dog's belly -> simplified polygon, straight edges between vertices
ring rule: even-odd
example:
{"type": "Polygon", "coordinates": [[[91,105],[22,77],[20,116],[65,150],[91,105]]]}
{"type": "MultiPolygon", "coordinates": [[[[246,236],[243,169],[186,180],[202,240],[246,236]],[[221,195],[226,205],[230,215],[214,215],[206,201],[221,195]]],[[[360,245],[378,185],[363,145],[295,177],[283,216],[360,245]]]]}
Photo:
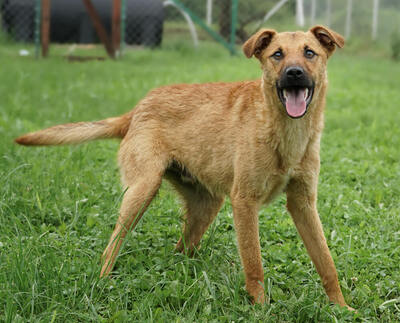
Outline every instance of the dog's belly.
{"type": "Polygon", "coordinates": [[[174,138],[174,141],[170,140],[169,144],[171,148],[172,162],[170,165],[176,170],[178,164],[180,171],[180,176],[183,182],[195,181],[200,183],[211,193],[221,195],[229,195],[233,181],[233,174],[234,170],[233,165],[234,148],[229,143],[225,142],[226,137],[215,135],[210,136],[204,135],[204,131],[198,131],[198,137],[182,136],[186,138],[174,138]]]}
{"type": "Polygon", "coordinates": [[[165,174],[168,180],[172,176],[174,180],[178,180],[181,184],[186,185],[196,186],[200,185],[209,191],[210,193],[220,195],[229,195],[233,180],[232,167],[229,167],[225,164],[227,160],[215,159],[210,155],[207,161],[203,155],[196,158],[190,158],[188,161],[182,158],[178,161],[174,160],[170,164],[165,174]]]}

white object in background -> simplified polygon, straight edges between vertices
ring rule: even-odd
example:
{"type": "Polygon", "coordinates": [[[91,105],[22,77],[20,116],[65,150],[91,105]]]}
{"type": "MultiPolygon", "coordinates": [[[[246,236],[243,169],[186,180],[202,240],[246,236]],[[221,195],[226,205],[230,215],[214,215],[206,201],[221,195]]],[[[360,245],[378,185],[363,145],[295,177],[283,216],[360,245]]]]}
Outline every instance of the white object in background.
{"type": "Polygon", "coordinates": [[[347,0],[347,12],[346,19],[345,34],[345,38],[348,39],[350,37],[351,33],[351,28],[352,10],[352,0],[347,0]]]}
{"type": "Polygon", "coordinates": [[[263,23],[264,23],[278,11],[288,0],[281,0],[268,12],[265,15],[258,25],[257,30],[260,28],[263,23]]]}
{"type": "Polygon", "coordinates": [[[208,26],[211,26],[212,22],[212,12],[213,0],[207,0],[207,6],[206,10],[207,14],[206,17],[206,21],[208,26]]]}
{"type": "Polygon", "coordinates": [[[304,25],[304,15],[303,0],[296,0],[296,22],[298,26],[303,27],[304,25]]]}
{"type": "Polygon", "coordinates": [[[29,56],[30,54],[30,52],[29,51],[25,49],[21,49],[20,51],[19,49],[19,55],[22,56],[29,56]]]}
{"type": "Polygon", "coordinates": [[[194,46],[194,47],[198,47],[198,38],[196,29],[194,24],[190,16],[173,2],[174,1],[169,0],[165,0],[163,4],[164,7],[168,6],[172,6],[176,8],[182,15],[185,19],[187,23],[193,40],[194,46]]]}
{"type": "Polygon", "coordinates": [[[372,26],[372,39],[375,40],[376,40],[378,31],[378,22],[379,4],[379,0],[374,0],[373,5],[373,9],[372,26]]]}
{"type": "Polygon", "coordinates": [[[311,20],[310,18],[311,23],[310,23],[312,27],[315,23],[316,11],[316,0],[311,0],[311,20]]]}
{"type": "Polygon", "coordinates": [[[331,24],[331,0],[327,0],[326,11],[326,24],[329,28],[331,24]]]}

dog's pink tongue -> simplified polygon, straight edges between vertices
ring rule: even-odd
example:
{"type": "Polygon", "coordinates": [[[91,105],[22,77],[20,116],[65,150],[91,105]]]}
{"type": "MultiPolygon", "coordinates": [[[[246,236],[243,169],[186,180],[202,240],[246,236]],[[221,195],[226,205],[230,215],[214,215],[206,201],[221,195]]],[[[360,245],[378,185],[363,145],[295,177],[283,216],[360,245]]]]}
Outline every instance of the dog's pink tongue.
{"type": "Polygon", "coordinates": [[[299,89],[295,90],[286,90],[286,109],[289,116],[294,117],[299,117],[303,115],[305,113],[306,109],[306,100],[305,93],[306,89],[299,89]]]}

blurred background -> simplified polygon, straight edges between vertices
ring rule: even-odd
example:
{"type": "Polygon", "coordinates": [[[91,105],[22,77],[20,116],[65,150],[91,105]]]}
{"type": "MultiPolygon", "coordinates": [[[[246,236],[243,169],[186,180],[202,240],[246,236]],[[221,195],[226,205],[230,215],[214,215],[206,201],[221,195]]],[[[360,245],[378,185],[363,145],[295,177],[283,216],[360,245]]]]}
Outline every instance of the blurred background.
{"type": "MultiPolygon", "coordinates": [[[[139,47],[162,48],[193,46],[198,47],[215,43],[226,48],[231,53],[237,52],[237,45],[241,44],[260,27],[271,27],[280,30],[306,29],[313,24],[324,24],[344,35],[349,41],[349,49],[357,51],[373,51],[377,54],[389,55],[398,59],[400,50],[400,1],[395,0],[213,0],[43,0],[0,0],[0,17],[1,21],[0,44],[24,43],[35,47],[38,56],[40,43],[46,42],[46,36],[50,44],[56,44],[54,55],[70,55],[82,49],[94,49],[91,45],[103,42],[110,56],[117,56],[125,51],[139,47]]],[[[27,50],[20,53],[28,55],[31,51],[27,50]]]]}

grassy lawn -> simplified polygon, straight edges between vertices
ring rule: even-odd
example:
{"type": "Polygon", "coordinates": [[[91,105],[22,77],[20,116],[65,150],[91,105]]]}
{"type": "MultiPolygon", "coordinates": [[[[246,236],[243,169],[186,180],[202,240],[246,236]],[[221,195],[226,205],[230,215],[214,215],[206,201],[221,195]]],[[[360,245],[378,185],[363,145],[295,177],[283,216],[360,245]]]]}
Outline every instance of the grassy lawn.
{"type": "Polygon", "coordinates": [[[28,148],[15,146],[12,141],[17,135],[59,123],[100,119],[128,112],[150,89],[164,84],[188,82],[225,81],[259,78],[260,72],[257,62],[240,57],[229,57],[224,50],[214,47],[196,52],[186,46],[156,51],[132,51],[121,61],[69,63],[57,56],[44,60],[13,56],[16,47],[0,48],[0,54],[7,52],[1,59],[0,92],[0,321],[17,322],[86,322],[90,321],[113,322],[135,321],[178,322],[253,322],[311,322],[376,321],[391,322],[400,320],[400,127],[400,65],[383,58],[348,56],[345,51],[334,56],[329,66],[330,87],[321,155],[322,159],[318,206],[325,231],[338,271],[343,292],[348,303],[359,311],[355,315],[328,303],[317,274],[286,210],[283,196],[260,212],[260,230],[268,305],[251,307],[244,289],[244,279],[236,246],[231,207],[228,200],[202,242],[202,248],[193,259],[174,252],[174,246],[180,235],[180,206],[173,191],[165,184],[136,229],[129,237],[118,260],[113,278],[99,280],[100,258],[117,217],[122,194],[116,160],[118,141],[100,141],[72,147],[28,148]]]}

